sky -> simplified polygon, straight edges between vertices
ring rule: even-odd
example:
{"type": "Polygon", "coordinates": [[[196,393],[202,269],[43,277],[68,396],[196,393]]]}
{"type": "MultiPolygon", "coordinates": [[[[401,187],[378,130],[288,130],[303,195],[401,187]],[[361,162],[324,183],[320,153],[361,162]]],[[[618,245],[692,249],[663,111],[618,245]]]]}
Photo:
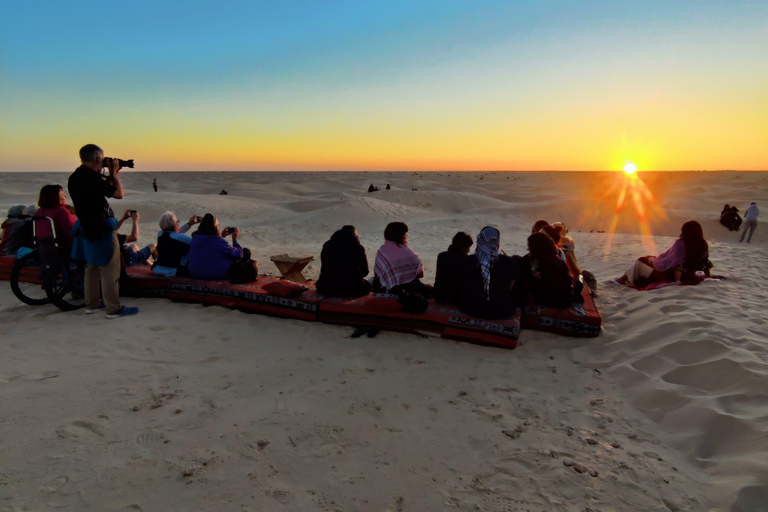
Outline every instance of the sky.
{"type": "Polygon", "coordinates": [[[136,159],[136,170],[618,170],[634,161],[640,170],[768,170],[768,1],[614,1],[516,0],[258,1],[33,1],[0,0],[0,171],[70,171],[79,164],[78,149],[87,142],[100,145],[109,156],[136,159]]]}

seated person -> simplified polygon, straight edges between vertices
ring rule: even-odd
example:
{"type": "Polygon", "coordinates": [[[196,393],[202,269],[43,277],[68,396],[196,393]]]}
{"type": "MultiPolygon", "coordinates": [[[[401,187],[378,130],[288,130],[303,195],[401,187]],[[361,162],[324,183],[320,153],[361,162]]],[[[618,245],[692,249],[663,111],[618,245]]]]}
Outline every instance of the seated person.
{"type": "Polygon", "coordinates": [[[538,233],[543,228],[546,226],[550,226],[548,222],[544,220],[537,220],[533,225],[532,227],[531,234],[536,233],[538,233]]]}
{"type": "Polygon", "coordinates": [[[137,241],[139,236],[139,229],[138,222],[140,217],[138,211],[134,210],[126,210],[119,222],[114,230],[118,231],[127,218],[132,218],[132,230],[130,235],[120,235],[118,232],[118,239],[121,249],[121,254],[125,267],[130,267],[147,262],[150,256],[155,260],[157,257],[156,244],[149,244],[145,247],[140,249],[139,246],[133,243],[137,241]]]}
{"type": "Polygon", "coordinates": [[[218,219],[210,213],[206,213],[200,222],[200,226],[192,239],[189,252],[189,272],[193,278],[217,280],[229,278],[231,265],[244,257],[244,252],[239,243],[239,228],[226,228],[221,233],[218,219]],[[227,235],[232,235],[232,245],[230,246],[225,239],[227,235]]]}
{"type": "Polygon", "coordinates": [[[528,238],[528,256],[531,266],[530,270],[519,276],[515,281],[512,293],[517,303],[523,305],[527,302],[528,297],[531,293],[540,305],[558,308],[569,308],[573,303],[574,299],[573,280],[568,266],[559,256],[554,241],[546,234],[541,232],[532,234],[528,238]]]}
{"type": "Polygon", "coordinates": [[[320,275],[316,283],[316,290],[322,295],[333,297],[358,297],[369,294],[371,290],[371,284],[364,278],[370,273],[365,249],[360,243],[355,226],[345,225],[340,230],[336,231],[324,245],[321,254],[321,268],[320,275]]]}
{"type": "Polygon", "coordinates": [[[435,284],[433,290],[435,298],[438,302],[449,304],[460,304],[463,291],[463,285],[460,272],[462,263],[469,253],[470,248],[473,244],[473,240],[471,236],[464,232],[459,232],[453,237],[452,242],[447,251],[440,253],[437,258],[436,273],[435,284]]]}
{"type": "Polygon", "coordinates": [[[550,237],[555,244],[557,252],[559,258],[565,262],[567,262],[566,256],[564,252],[559,245],[560,239],[560,235],[558,230],[551,225],[547,225],[542,228],[540,232],[545,234],[550,237]]]}
{"type": "Polygon", "coordinates": [[[558,248],[562,251],[570,268],[578,275],[582,274],[582,270],[579,265],[575,253],[575,244],[572,238],[568,236],[568,230],[564,223],[560,222],[556,222],[551,225],[556,231],[559,236],[559,240],[556,244],[558,248]]]}
{"type": "Polygon", "coordinates": [[[680,236],[669,249],[657,257],[649,256],[639,258],[626,273],[616,280],[620,284],[626,284],[630,286],[643,286],[656,281],[669,281],[688,280],[694,278],[696,270],[702,270],[708,278],[713,266],[709,260],[708,245],[704,237],[701,225],[695,221],[688,221],[682,225],[680,236]]]}
{"type": "Polygon", "coordinates": [[[743,221],[743,220],[739,214],[739,210],[736,206],[732,206],[731,211],[729,216],[731,220],[731,226],[729,229],[733,231],[738,231],[743,221]]]}
{"type": "MultiPolygon", "coordinates": [[[[53,222],[56,237],[61,248],[68,254],[71,249],[73,241],[72,230],[78,218],[74,214],[74,208],[66,204],[66,197],[61,185],[44,185],[40,191],[38,203],[39,207],[35,214],[36,217],[49,217],[53,222]]],[[[46,221],[38,221],[35,226],[35,230],[37,238],[45,238],[52,237],[55,235],[51,231],[50,223],[46,221]]]]}
{"type": "Polygon", "coordinates": [[[30,218],[27,214],[27,207],[24,205],[16,205],[9,208],[7,218],[0,227],[2,230],[2,238],[0,241],[0,254],[7,256],[15,256],[18,249],[24,245],[31,236],[31,232],[26,234],[27,229],[23,229],[26,221],[30,218]]]}
{"type": "Polygon", "coordinates": [[[185,234],[192,226],[199,222],[200,218],[194,214],[185,225],[180,226],[179,221],[173,211],[167,211],[160,217],[159,224],[161,230],[158,234],[155,261],[152,269],[154,273],[169,277],[176,276],[181,267],[181,274],[185,274],[189,258],[189,249],[193,238],[185,234]]]}
{"type": "Polygon", "coordinates": [[[728,211],[723,213],[720,218],[720,223],[732,231],[738,231],[740,226],[742,223],[742,219],[738,212],[739,211],[737,207],[733,206],[728,209],[728,211]]]}
{"type": "Polygon", "coordinates": [[[500,233],[495,227],[487,226],[477,236],[474,254],[465,258],[462,262],[460,271],[462,287],[462,294],[460,309],[468,314],[482,318],[493,319],[507,318],[515,311],[515,304],[510,290],[513,283],[522,271],[523,267],[515,257],[510,257],[500,253],[500,233]]]}
{"type": "Polygon", "coordinates": [[[404,289],[427,297],[431,296],[431,290],[420,282],[419,278],[423,276],[424,272],[422,262],[416,253],[408,247],[408,226],[401,222],[391,222],[385,229],[384,236],[385,242],[379,249],[376,256],[374,271],[374,291],[383,291],[393,293],[398,293],[404,289]]]}

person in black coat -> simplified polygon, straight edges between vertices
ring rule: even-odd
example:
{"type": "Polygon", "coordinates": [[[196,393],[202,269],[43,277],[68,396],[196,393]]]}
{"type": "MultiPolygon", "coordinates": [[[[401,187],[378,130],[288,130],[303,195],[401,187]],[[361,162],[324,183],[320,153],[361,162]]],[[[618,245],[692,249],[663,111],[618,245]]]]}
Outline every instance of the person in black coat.
{"type": "Polygon", "coordinates": [[[571,307],[574,301],[574,289],[573,280],[568,266],[558,255],[557,247],[551,238],[542,231],[528,236],[529,260],[532,268],[518,277],[515,281],[512,292],[516,302],[524,306],[531,292],[539,304],[546,307],[565,308],[571,307]]]}
{"type": "Polygon", "coordinates": [[[433,290],[435,301],[448,304],[459,304],[462,298],[463,288],[460,272],[462,262],[467,257],[470,248],[474,243],[472,237],[468,234],[464,232],[458,232],[453,238],[448,250],[439,254],[437,259],[435,283],[433,290]]]}
{"type": "Polygon", "coordinates": [[[489,319],[508,318],[514,311],[516,306],[511,295],[511,286],[523,268],[516,258],[500,254],[500,233],[495,227],[487,226],[478,235],[474,254],[465,258],[461,263],[462,295],[460,309],[464,312],[473,316],[489,319]]]}
{"type": "Polygon", "coordinates": [[[367,257],[364,247],[360,244],[355,227],[350,225],[346,225],[334,233],[330,239],[324,244],[321,254],[321,272],[316,284],[316,289],[321,295],[335,297],[356,297],[367,295],[371,290],[371,284],[365,278],[369,272],[367,257]]]}

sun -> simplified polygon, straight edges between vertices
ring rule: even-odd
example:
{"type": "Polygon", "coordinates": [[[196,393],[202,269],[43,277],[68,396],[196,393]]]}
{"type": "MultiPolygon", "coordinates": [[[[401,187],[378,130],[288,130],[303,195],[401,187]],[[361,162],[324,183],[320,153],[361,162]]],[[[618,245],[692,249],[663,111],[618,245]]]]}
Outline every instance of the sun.
{"type": "Polygon", "coordinates": [[[629,175],[633,175],[637,170],[637,165],[632,162],[628,162],[624,165],[623,169],[625,173],[629,175]]]}

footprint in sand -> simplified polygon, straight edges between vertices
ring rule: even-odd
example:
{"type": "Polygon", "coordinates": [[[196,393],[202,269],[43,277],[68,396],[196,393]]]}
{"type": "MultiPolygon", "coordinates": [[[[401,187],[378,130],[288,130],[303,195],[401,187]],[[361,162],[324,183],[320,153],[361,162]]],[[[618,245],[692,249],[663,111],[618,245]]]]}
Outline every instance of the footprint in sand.
{"type": "Polygon", "coordinates": [[[158,443],[165,439],[165,434],[161,432],[149,432],[140,435],[136,437],[136,443],[141,446],[145,446],[158,443]]]}

